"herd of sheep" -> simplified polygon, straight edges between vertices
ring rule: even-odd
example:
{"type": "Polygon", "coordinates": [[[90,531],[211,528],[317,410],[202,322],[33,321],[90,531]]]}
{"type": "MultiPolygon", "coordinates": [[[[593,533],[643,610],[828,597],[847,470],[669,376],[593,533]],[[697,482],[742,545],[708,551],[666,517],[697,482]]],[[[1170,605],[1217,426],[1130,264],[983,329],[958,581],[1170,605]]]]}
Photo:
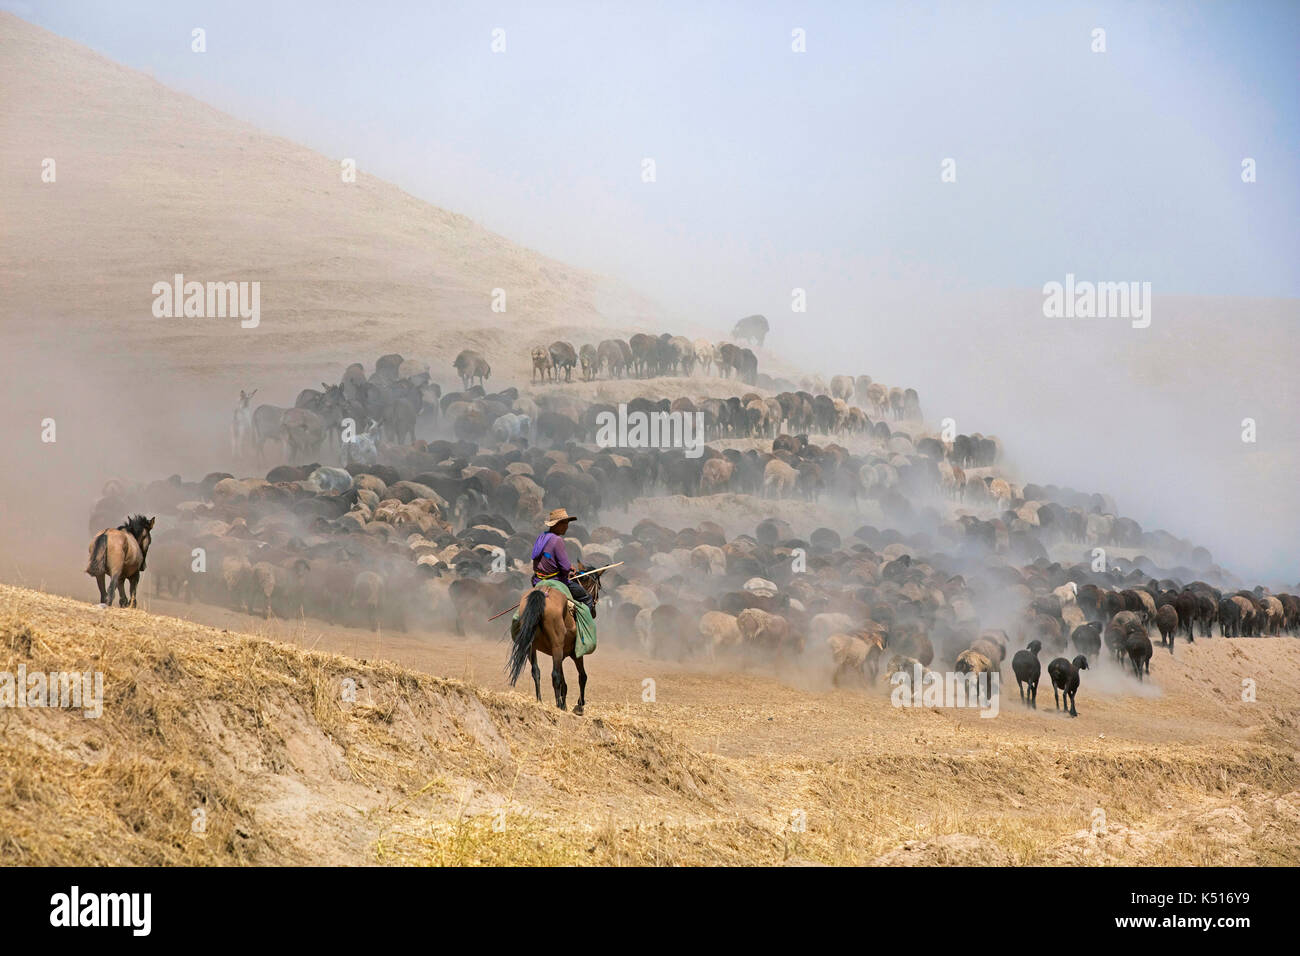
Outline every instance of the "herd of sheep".
{"type": "Polygon", "coordinates": [[[603,374],[611,378],[633,377],[690,376],[698,368],[703,375],[713,373],[724,378],[735,377],[744,383],[755,384],[758,379],[758,360],[753,350],[730,343],[713,344],[703,339],[694,341],[667,333],[655,336],[639,332],[626,340],[613,338],[602,340],[598,345],[584,344],[577,350],[568,342],[556,341],[547,346],[536,345],[530,352],[533,381],[572,381],[574,369],[578,367],[582,380],[590,382],[603,374]]]}
{"type": "Polygon", "coordinates": [[[662,658],[722,658],[821,668],[839,684],[915,667],[1000,675],[1008,658],[1027,703],[1036,701],[1040,650],[1060,656],[1048,663],[1049,676],[1072,712],[1082,670],[1111,658],[1124,661],[1139,680],[1151,669],[1151,628],[1172,654],[1175,635],[1239,637],[1300,632],[1300,602],[1290,595],[1233,588],[1203,550],[1117,514],[1110,499],[1050,486],[1016,485],[996,472],[1002,451],[996,439],[964,434],[946,442],[923,433],[915,391],[885,388],[865,377],[837,376],[818,394],[788,382],[772,396],[751,392],[724,399],[643,400],[646,410],[704,412],[711,442],[741,438],[691,459],[680,450],[594,447],[594,415],[608,406],[549,390],[529,396],[512,387],[488,394],[480,382],[444,395],[423,364],[392,355],[381,357],[370,374],[353,364],[339,384],[304,390],[294,408],[269,413],[242,394],[232,430],[237,452],[254,457],[269,444],[288,460],[253,479],[215,472],[198,481],[111,482],[90,518],[93,532],[136,510],[160,515],[148,564],[156,592],[284,618],[313,617],[349,625],[492,632],[486,618],[514,603],[527,585],[531,546],[546,510],[563,506],[579,518],[568,531],[571,555],[592,565],[623,563],[603,583],[612,610],[602,615],[602,636],[662,658]],[[821,526],[803,538],[778,516],[732,538],[714,521],[675,529],[630,511],[653,514],[655,496],[725,494],[818,500],[852,518],[865,505],[884,518],[884,528],[862,522],[850,534],[821,526]],[[1078,545],[1146,548],[1187,562],[1165,569],[1147,557],[1062,563],[1050,553],[1078,545]],[[306,409],[321,423],[314,443],[304,445],[298,426],[306,409]],[[303,453],[337,450],[342,467],[324,465],[303,453]],[[1220,584],[1200,581],[1190,563],[1220,584]],[[347,420],[366,422],[348,436],[347,420]]]}

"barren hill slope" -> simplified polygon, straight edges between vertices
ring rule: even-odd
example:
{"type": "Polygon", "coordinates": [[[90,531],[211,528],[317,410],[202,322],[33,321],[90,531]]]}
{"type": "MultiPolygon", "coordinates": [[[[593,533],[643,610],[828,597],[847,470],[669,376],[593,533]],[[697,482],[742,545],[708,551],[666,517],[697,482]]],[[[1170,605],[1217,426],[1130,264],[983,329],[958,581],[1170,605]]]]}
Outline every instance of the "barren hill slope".
{"type": "MultiPolygon", "coordinates": [[[[70,709],[0,709],[0,863],[54,864],[493,863],[776,864],[793,860],[854,862],[1295,864],[1300,843],[1300,764],[1296,760],[1297,644],[1289,638],[1199,642],[1153,668],[1160,691],[1137,698],[1090,685],[1080,718],[1020,710],[1010,697],[996,720],[981,720],[969,711],[891,708],[887,692],[795,690],[761,674],[711,675],[603,649],[592,664],[595,700],[584,719],[560,713],[520,690],[499,689],[500,644],[406,637],[384,651],[415,666],[359,660],[140,611],[100,610],[76,601],[0,585],[0,672],[98,671],[103,674],[102,717],[70,709]],[[459,657],[485,677],[470,683],[429,676],[459,657]],[[1259,682],[1259,702],[1248,708],[1228,703],[1246,675],[1259,682]],[[646,674],[658,678],[657,703],[640,699],[646,674]]],[[[367,646],[374,636],[333,630],[306,638],[309,647],[367,646]]]]}
{"type": "Polygon", "coordinates": [[[0,12],[0,205],[6,212],[0,241],[0,282],[6,290],[2,321],[9,327],[56,316],[74,348],[69,320],[88,332],[107,326],[136,339],[147,350],[200,369],[235,364],[254,369],[265,359],[282,366],[287,352],[297,362],[354,354],[361,340],[375,353],[399,349],[433,358],[461,348],[496,344],[508,329],[599,325],[603,310],[647,308],[600,278],[518,246],[462,216],[437,208],[359,170],[355,183],[343,182],[340,162],[260,130],[8,13],[0,12]],[[154,319],[151,286],[179,273],[191,281],[261,281],[261,326],[243,330],[231,319],[154,319]],[[506,290],[507,313],[491,311],[492,289],[506,290]],[[54,159],[55,182],[41,179],[45,159],[54,159]]]}

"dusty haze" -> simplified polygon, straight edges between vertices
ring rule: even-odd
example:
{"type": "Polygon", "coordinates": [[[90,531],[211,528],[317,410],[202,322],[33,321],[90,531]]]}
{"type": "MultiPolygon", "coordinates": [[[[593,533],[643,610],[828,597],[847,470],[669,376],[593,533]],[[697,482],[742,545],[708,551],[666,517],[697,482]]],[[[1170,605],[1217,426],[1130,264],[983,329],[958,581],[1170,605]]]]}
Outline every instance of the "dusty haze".
{"type": "MultiPolygon", "coordinates": [[[[928,424],[952,416],[959,430],[997,434],[1022,479],[1110,493],[1123,513],[1208,547],[1216,560],[1246,579],[1286,588],[1300,580],[1294,537],[1300,526],[1300,429],[1295,414],[1300,309],[1295,299],[1186,295],[1156,287],[1152,327],[1134,330],[1125,319],[1046,320],[1038,287],[979,289],[897,252],[891,261],[847,246],[791,255],[755,237],[750,250],[703,244],[682,230],[695,269],[676,280],[666,266],[614,277],[597,274],[619,259],[591,251],[601,242],[641,250],[673,237],[611,220],[609,210],[569,207],[552,247],[591,255],[566,262],[531,250],[369,174],[364,162],[355,185],[340,182],[338,160],[278,137],[9,14],[0,14],[0,201],[7,213],[0,248],[7,412],[0,434],[12,466],[0,506],[0,575],[9,580],[81,588],[86,513],[107,476],[149,478],[227,468],[225,426],[238,389],[259,387],[259,398],[290,405],[298,388],[336,378],[345,364],[391,351],[422,357],[444,373],[460,348],[477,347],[491,357],[501,387],[527,376],[523,341],[658,329],[721,336],[738,316],[763,310],[774,328],[760,359],[764,371],[868,372],[879,381],[917,387],[928,424]],[[153,319],[151,286],[180,272],[193,279],[262,282],[261,326],[243,331],[235,319],[153,319]],[[807,285],[809,313],[791,314],[787,289],[807,285]],[[506,315],[489,308],[494,287],[510,296],[506,315]],[[1241,442],[1242,419],[1257,421],[1258,443],[1241,442]],[[56,420],[58,442],[39,440],[46,417],[56,420]],[[57,162],[57,182],[41,182],[42,160],[57,162]],[[588,246],[570,241],[591,214],[588,246]],[[704,288],[711,262],[719,282],[704,288]]],[[[545,240],[543,204],[490,215],[502,233],[545,240]]],[[[1142,279],[1127,271],[1097,274],[1064,261],[1043,279],[1142,279]]],[[[969,232],[970,247],[1001,242],[1014,222],[969,232]]],[[[918,243],[951,228],[918,210],[918,243]]],[[[801,182],[819,175],[816,156],[789,174],[801,182]]],[[[357,129],[356,155],[367,155],[364,129],[357,129]]]]}

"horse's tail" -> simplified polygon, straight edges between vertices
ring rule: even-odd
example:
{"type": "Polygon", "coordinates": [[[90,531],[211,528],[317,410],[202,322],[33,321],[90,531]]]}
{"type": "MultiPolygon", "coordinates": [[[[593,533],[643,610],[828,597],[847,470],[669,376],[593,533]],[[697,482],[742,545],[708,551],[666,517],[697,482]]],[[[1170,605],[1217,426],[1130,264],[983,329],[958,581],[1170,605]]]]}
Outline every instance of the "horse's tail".
{"type": "Polygon", "coordinates": [[[104,575],[109,573],[107,568],[108,532],[104,530],[94,539],[86,572],[90,576],[104,575]]]}
{"type": "Polygon", "coordinates": [[[536,589],[528,593],[523,611],[520,615],[518,630],[514,637],[509,660],[507,666],[507,671],[511,686],[515,685],[525,663],[529,658],[536,632],[542,621],[547,596],[544,590],[536,589]]]}

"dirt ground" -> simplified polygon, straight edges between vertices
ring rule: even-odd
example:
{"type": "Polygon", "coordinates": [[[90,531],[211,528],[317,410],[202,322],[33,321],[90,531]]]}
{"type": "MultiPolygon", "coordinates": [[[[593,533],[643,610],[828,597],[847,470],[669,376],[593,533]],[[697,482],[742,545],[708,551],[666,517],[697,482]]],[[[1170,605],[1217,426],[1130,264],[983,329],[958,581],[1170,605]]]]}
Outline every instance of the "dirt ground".
{"type": "Polygon", "coordinates": [[[149,599],[141,611],[104,610],[73,600],[3,586],[0,590],[0,651],[12,672],[26,653],[29,671],[85,655],[105,671],[105,717],[94,722],[59,711],[20,709],[4,712],[5,779],[0,784],[0,857],[12,862],[83,862],[87,851],[70,838],[88,828],[108,840],[91,854],[98,862],[181,862],[778,864],[783,862],[1041,864],[1294,864],[1300,857],[1300,642],[1287,638],[1201,640],[1158,655],[1147,687],[1105,665],[1084,677],[1077,719],[1056,712],[1047,688],[1036,712],[1021,709],[1014,687],[1004,687],[998,716],[982,719],[976,710],[894,707],[885,685],[833,690],[817,668],[781,673],[657,661],[619,647],[608,635],[589,662],[588,713],[580,719],[533,700],[527,676],[512,690],[503,678],[504,643],[455,635],[374,633],[307,622],[264,621],[210,607],[149,599]],[[187,835],[192,805],[207,807],[208,837],[187,835]],[[141,834],[131,815],[137,799],[163,832],[141,834]],[[338,705],[337,687],[350,676],[358,686],[356,704],[338,705]],[[1254,682],[1255,702],[1242,701],[1245,681],[1254,682]]]}

